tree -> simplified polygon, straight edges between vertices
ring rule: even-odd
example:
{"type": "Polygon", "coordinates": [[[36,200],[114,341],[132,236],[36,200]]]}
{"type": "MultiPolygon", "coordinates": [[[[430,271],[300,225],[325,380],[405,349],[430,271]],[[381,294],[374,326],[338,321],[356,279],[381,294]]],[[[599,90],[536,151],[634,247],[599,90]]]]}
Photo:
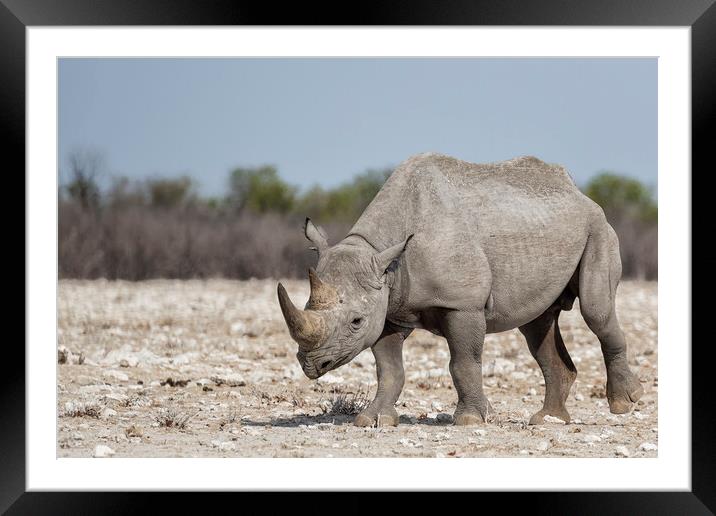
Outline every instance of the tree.
{"type": "Polygon", "coordinates": [[[111,184],[105,195],[105,201],[107,205],[116,208],[123,208],[133,206],[143,206],[147,204],[147,195],[144,183],[136,180],[132,180],[123,176],[112,178],[111,184]]]}
{"type": "Polygon", "coordinates": [[[99,206],[100,198],[100,193],[98,182],[104,171],[106,161],[104,153],[96,149],[90,148],[83,148],[72,151],[68,157],[68,161],[70,173],[70,181],[66,188],[67,193],[72,200],[78,203],[84,210],[95,209],[99,206]]]}
{"type": "Polygon", "coordinates": [[[276,168],[272,166],[264,166],[256,168],[237,168],[231,172],[229,180],[230,191],[227,202],[237,211],[247,209],[257,213],[265,213],[270,212],[287,213],[293,208],[297,189],[283,181],[278,175],[276,168]]]}
{"type": "Polygon", "coordinates": [[[608,219],[613,220],[623,217],[635,217],[645,222],[656,222],[658,214],[657,205],[648,188],[636,179],[629,178],[608,172],[603,172],[591,180],[585,188],[585,194],[602,207],[608,219]]]}
{"type": "Polygon", "coordinates": [[[309,190],[300,198],[297,209],[301,215],[307,215],[319,221],[355,222],[378,192],[392,172],[392,169],[376,170],[371,169],[354,177],[353,180],[330,190],[324,190],[319,186],[315,186],[309,190]]]}
{"type": "Polygon", "coordinates": [[[657,204],[648,188],[637,180],[605,172],[592,179],[584,189],[585,194],[601,206],[608,220],[618,235],[622,266],[623,277],[634,277],[642,279],[656,279],[658,275],[658,211],[657,204]]]}
{"type": "Polygon", "coordinates": [[[188,177],[184,176],[177,179],[156,179],[147,181],[147,188],[149,192],[150,201],[152,206],[160,208],[172,208],[180,206],[186,203],[192,199],[193,181],[188,177]]]}

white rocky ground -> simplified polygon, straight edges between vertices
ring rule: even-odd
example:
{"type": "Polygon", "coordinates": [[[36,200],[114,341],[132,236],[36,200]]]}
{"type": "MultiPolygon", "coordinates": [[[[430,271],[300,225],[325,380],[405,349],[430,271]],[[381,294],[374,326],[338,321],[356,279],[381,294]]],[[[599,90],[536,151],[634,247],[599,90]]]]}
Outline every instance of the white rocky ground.
{"type": "MultiPolygon", "coordinates": [[[[61,281],[59,286],[58,399],[58,457],[193,457],[216,456],[282,457],[409,456],[445,457],[508,456],[649,457],[657,456],[657,283],[623,282],[618,292],[618,314],[628,342],[630,362],[643,383],[646,393],[630,415],[610,415],[604,394],[605,372],[598,341],[582,321],[577,303],[572,311],[561,314],[562,335],[580,373],[567,405],[574,421],[566,426],[559,421],[528,427],[529,416],[541,407],[544,390],[543,378],[518,330],[487,336],[484,355],[485,390],[497,414],[491,421],[478,427],[455,427],[450,422],[457,398],[448,372],[448,350],[444,339],[416,330],[405,345],[406,385],[397,407],[402,423],[396,428],[355,428],[350,413],[374,394],[376,384],[373,355],[366,350],[351,363],[313,382],[304,376],[295,358],[295,349],[283,323],[276,298],[274,280],[212,281],[154,281],[137,283],[98,281],[61,281]]],[[[308,281],[286,281],[288,293],[299,302],[308,298],[308,281]]]]}

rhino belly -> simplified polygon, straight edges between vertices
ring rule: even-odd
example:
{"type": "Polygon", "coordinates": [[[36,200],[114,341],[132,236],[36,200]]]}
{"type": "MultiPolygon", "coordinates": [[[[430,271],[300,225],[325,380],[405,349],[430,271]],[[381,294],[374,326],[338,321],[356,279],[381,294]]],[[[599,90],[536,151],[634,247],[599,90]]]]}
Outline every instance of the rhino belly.
{"type": "Polygon", "coordinates": [[[519,238],[504,238],[485,248],[492,274],[492,305],[486,313],[488,333],[493,333],[509,330],[530,322],[546,311],[561,295],[579,264],[587,237],[586,233],[578,231],[570,234],[559,234],[531,236],[523,235],[519,238]]]}

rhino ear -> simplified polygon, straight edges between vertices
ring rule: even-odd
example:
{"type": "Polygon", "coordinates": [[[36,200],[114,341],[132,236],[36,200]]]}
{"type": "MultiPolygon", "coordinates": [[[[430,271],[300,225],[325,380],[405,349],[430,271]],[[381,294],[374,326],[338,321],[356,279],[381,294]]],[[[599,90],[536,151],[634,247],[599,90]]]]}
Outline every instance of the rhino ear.
{"type": "Polygon", "coordinates": [[[327,237],[324,230],[318,226],[316,226],[307,216],[304,226],[304,233],[307,239],[315,246],[311,248],[317,250],[319,254],[328,247],[327,237]]]}
{"type": "Polygon", "coordinates": [[[382,278],[389,269],[397,267],[397,261],[405,250],[413,236],[411,233],[404,241],[372,256],[373,267],[378,277],[382,278]]]}

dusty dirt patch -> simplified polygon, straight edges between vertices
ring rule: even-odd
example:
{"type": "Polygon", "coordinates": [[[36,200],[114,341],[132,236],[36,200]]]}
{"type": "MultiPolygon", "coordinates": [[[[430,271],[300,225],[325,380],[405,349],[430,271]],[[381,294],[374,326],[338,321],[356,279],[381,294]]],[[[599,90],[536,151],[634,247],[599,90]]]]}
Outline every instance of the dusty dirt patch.
{"type": "MultiPolygon", "coordinates": [[[[366,350],[351,363],[313,382],[305,378],[295,358],[295,349],[282,320],[275,293],[276,281],[153,281],[137,283],[100,281],[60,281],[59,289],[58,440],[58,457],[203,457],[207,456],[292,457],[426,456],[431,457],[577,456],[582,457],[655,457],[657,453],[657,283],[623,281],[618,294],[618,314],[629,345],[629,362],[642,382],[646,393],[630,415],[610,415],[604,394],[605,372],[598,341],[582,321],[577,305],[559,318],[563,337],[579,373],[567,405],[574,422],[527,426],[530,415],[541,408],[545,383],[518,330],[487,336],[484,354],[485,390],[496,412],[492,421],[478,427],[454,427],[450,420],[457,399],[447,368],[449,358],[446,341],[421,330],[413,333],[405,345],[406,385],[397,407],[402,423],[396,428],[358,428],[351,425],[352,414],[374,395],[376,385],[373,354],[366,350]]],[[[284,281],[284,285],[297,302],[308,298],[307,281],[284,281]]]]}

